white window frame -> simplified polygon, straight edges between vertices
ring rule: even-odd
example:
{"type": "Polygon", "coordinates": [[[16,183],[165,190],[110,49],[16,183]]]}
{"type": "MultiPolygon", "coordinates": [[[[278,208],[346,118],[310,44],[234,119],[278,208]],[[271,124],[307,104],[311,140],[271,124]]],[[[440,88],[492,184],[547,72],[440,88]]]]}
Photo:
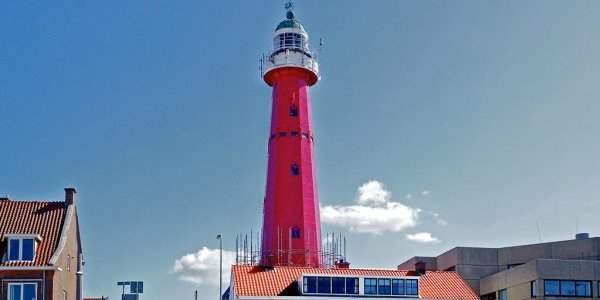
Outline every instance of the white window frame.
{"type": "Polygon", "coordinates": [[[10,235],[12,236],[8,236],[8,240],[7,247],[8,248],[7,255],[7,259],[8,261],[31,262],[35,261],[37,254],[38,236],[30,235],[10,235]],[[23,240],[26,240],[29,239],[33,240],[33,255],[32,260],[23,260],[23,240]],[[18,258],[17,260],[12,260],[11,257],[12,252],[12,248],[9,243],[13,240],[17,240],[19,241],[18,258]]]}
{"type": "Polygon", "coordinates": [[[38,283],[36,282],[20,282],[14,283],[10,282],[12,283],[8,283],[7,299],[11,299],[13,295],[11,293],[11,286],[21,286],[21,294],[19,298],[21,300],[23,300],[24,296],[24,285],[34,285],[35,287],[35,296],[34,300],[37,300],[38,298],[38,283]]]}

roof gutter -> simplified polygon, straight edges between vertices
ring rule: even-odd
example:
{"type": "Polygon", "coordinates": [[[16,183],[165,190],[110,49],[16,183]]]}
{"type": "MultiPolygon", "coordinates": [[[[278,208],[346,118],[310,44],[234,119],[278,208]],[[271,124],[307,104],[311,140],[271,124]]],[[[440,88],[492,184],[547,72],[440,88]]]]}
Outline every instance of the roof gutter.
{"type": "Polygon", "coordinates": [[[60,269],[56,266],[0,266],[0,271],[37,271],[54,270],[58,270],[60,269]]]}

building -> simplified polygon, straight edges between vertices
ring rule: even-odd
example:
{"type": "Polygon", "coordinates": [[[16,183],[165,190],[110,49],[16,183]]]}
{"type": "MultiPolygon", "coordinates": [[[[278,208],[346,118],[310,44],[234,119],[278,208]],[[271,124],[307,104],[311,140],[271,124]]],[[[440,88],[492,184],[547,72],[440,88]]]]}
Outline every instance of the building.
{"type": "Polygon", "coordinates": [[[342,300],[346,299],[367,298],[374,300],[392,298],[475,300],[480,298],[456,272],[434,271],[409,271],[374,269],[301,267],[281,266],[269,269],[253,266],[233,266],[229,299],[253,299],[257,300],[276,299],[302,299],[307,300],[318,299],[322,300],[333,299],[342,300]]]}
{"type": "Polygon", "coordinates": [[[264,205],[261,248],[255,256],[251,233],[249,248],[247,236],[236,241],[238,258],[232,268],[229,289],[221,296],[223,300],[261,299],[354,299],[358,298],[381,299],[393,298],[473,300],[480,299],[467,283],[454,271],[428,271],[418,265],[410,270],[350,268],[341,248],[341,240],[333,238],[333,245],[322,246],[318,196],[314,160],[314,134],[311,124],[309,88],[320,80],[316,55],[309,46],[309,37],[303,25],[296,18],[291,6],[288,2],[286,17],[276,28],[273,36],[274,46],[272,52],[262,60],[262,72],[264,81],[273,88],[271,127],[269,137],[267,179],[264,205]]]}
{"type": "Polygon", "coordinates": [[[496,248],[456,247],[436,257],[414,257],[399,265],[399,269],[409,269],[417,262],[422,262],[429,271],[446,270],[456,271],[484,300],[495,299],[555,299],[559,297],[563,299],[573,298],[582,299],[598,299],[600,295],[600,237],[590,238],[588,234],[578,234],[575,239],[571,240],[526,245],[496,248]]]}
{"type": "Polygon", "coordinates": [[[72,188],[65,188],[65,200],[57,202],[45,201],[18,201],[12,200],[7,197],[0,198],[0,255],[2,259],[0,263],[0,299],[19,300],[81,300],[82,284],[82,253],[78,220],[76,206],[76,190],[72,188]]]}
{"type": "Polygon", "coordinates": [[[302,265],[319,266],[321,262],[321,239],[319,207],[314,161],[314,135],[312,129],[309,88],[318,82],[319,76],[318,64],[314,53],[309,46],[309,37],[303,26],[295,17],[291,4],[287,4],[287,16],[276,28],[273,39],[273,51],[262,62],[263,79],[272,89],[272,113],[268,149],[267,181],[265,194],[261,260],[263,265],[302,265]]]}

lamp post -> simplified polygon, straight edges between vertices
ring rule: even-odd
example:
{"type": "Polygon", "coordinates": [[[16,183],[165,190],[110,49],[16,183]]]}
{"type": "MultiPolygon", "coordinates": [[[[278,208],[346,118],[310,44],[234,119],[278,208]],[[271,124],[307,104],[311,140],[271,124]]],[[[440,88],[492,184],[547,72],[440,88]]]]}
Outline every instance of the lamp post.
{"type": "Polygon", "coordinates": [[[223,235],[219,234],[215,237],[219,240],[219,282],[219,300],[221,300],[222,294],[222,236],[223,235]]]}

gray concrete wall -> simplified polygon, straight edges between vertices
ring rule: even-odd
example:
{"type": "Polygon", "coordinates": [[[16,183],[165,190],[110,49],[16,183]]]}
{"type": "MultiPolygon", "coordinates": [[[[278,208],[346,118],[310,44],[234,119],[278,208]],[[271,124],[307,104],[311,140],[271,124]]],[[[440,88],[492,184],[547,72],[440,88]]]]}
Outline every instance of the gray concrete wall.
{"type": "MultiPolygon", "coordinates": [[[[509,289],[513,287],[519,286],[526,282],[527,286],[527,293],[530,294],[530,282],[538,278],[537,267],[537,261],[534,260],[526,264],[496,273],[481,279],[480,284],[480,288],[481,294],[488,294],[503,289],[509,289]]],[[[526,299],[524,298],[514,298],[510,297],[510,299],[526,299]]],[[[523,288],[520,287],[519,290],[523,288]]]]}
{"type": "Polygon", "coordinates": [[[559,259],[600,259],[600,238],[588,238],[590,239],[562,241],[547,243],[508,247],[498,249],[498,264],[504,266],[525,263],[538,258],[559,259]]]}
{"type": "Polygon", "coordinates": [[[600,261],[569,260],[539,259],[537,262],[537,271],[540,278],[547,279],[563,279],[586,280],[600,280],[600,261]]]}

